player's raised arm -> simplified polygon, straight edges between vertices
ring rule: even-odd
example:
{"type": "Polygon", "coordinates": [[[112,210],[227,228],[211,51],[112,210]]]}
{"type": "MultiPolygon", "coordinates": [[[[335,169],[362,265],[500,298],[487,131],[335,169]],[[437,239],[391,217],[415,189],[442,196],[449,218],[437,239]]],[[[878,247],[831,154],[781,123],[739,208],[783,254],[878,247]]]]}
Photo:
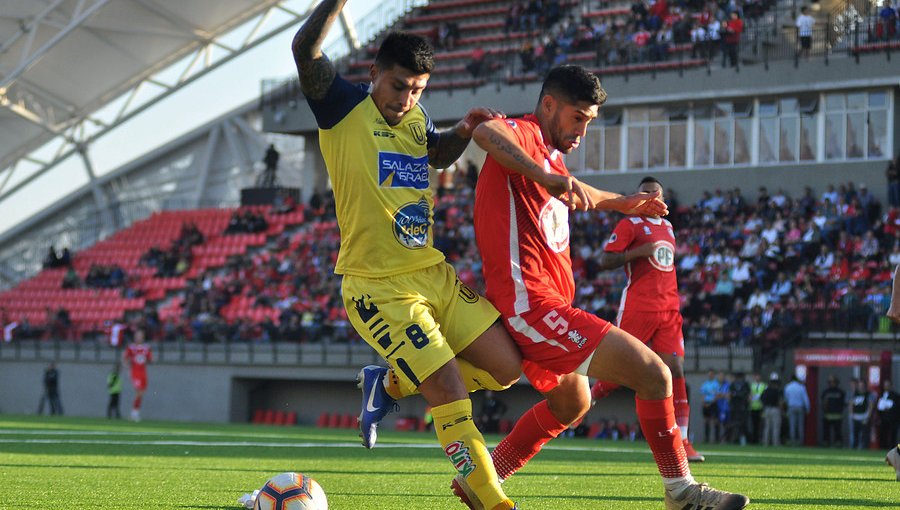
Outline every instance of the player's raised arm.
{"type": "Polygon", "coordinates": [[[475,129],[484,122],[493,119],[503,119],[507,116],[501,112],[487,108],[480,107],[471,109],[464,118],[457,122],[454,127],[438,132],[438,141],[429,151],[429,164],[436,168],[445,168],[457,160],[462,154],[472,137],[475,129]]]}
{"type": "Polygon", "coordinates": [[[336,75],[336,70],[327,57],[320,49],[328,32],[347,0],[323,0],[297,32],[292,43],[292,50],[300,79],[301,89],[305,96],[319,101],[324,98],[336,75]]]}
{"type": "Polygon", "coordinates": [[[475,128],[473,136],[475,142],[501,165],[520,174],[544,187],[550,194],[569,204],[572,209],[578,208],[583,209],[591,208],[593,204],[582,183],[573,177],[560,175],[546,172],[541,164],[536,161],[523,149],[507,124],[503,120],[495,119],[482,123],[475,128]]]}

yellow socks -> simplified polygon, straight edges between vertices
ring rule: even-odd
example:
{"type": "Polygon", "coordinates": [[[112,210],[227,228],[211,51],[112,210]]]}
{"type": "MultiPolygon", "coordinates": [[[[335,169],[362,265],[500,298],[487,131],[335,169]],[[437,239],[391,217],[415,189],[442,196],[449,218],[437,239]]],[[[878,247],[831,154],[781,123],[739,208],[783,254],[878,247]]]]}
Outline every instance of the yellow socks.
{"type": "Polygon", "coordinates": [[[475,426],[472,417],[472,405],[469,399],[453,402],[432,408],[435,431],[445,453],[458,472],[466,478],[466,482],[481,502],[485,508],[513,508],[512,503],[505,495],[500,487],[497,475],[482,435],[475,426]]]}

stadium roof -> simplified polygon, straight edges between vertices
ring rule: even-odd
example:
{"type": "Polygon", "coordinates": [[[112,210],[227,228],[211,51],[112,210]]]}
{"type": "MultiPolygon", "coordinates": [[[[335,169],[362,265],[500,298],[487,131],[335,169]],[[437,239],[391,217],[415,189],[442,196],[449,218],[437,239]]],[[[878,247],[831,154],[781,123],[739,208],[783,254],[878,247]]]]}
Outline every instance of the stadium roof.
{"type": "Polygon", "coordinates": [[[77,147],[92,135],[110,128],[126,118],[133,101],[148,90],[170,92],[211,63],[214,53],[237,53],[257,38],[270,11],[276,8],[298,17],[305,15],[285,8],[276,0],[0,0],[0,173],[0,200],[15,190],[4,189],[18,161],[26,161],[45,169],[63,153],[77,147]],[[223,43],[218,37],[255,18],[260,19],[241,43],[223,43]],[[57,137],[65,141],[54,155],[37,159],[29,155],[57,137]],[[164,82],[155,75],[179,62],[185,62],[183,73],[164,82]],[[115,99],[117,112],[102,118],[95,114],[115,99]]]}

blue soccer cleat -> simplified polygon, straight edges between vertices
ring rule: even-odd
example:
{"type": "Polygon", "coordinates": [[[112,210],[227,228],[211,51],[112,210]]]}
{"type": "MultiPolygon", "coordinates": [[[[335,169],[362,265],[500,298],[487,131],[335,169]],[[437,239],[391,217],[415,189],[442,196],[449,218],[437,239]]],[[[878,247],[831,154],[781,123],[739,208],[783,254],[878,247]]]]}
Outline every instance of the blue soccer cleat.
{"type": "Polygon", "coordinates": [[[358,388],[362,389],[362,408],[359,418],[360,435],[363,446],[369,449],[374,447],[377,437],[377,427],[381,420],[390,412],[398,407],[395,399],[388,395],[383,383],[384,378],[388,372],[387,368],[374,365],[370,365],[363,368],[357,376],[358,388]]]}

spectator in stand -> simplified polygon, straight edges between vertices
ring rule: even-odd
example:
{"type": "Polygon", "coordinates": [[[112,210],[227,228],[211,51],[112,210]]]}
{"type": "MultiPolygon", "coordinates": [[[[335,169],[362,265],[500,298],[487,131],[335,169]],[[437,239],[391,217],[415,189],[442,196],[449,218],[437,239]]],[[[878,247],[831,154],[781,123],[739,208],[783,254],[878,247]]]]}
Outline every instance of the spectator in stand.
{"type": "Polygon", "coordinates": [[[784,396],[789,424],[789,433],[788,437],[790,442],[793,446],[799,446],[804,444],[805,428],[805,419],[810,410],[810,403],[806,387],[795,374],[790,382],[784,387],[784,396]]]}
{"type": "Polygon", "coordinates": [[[471,74],[474,79],[480,77],[485,65],[486,51],[480,46],[472,50],[470,62],[466,66],[467,71],[471,74]]]}
{"type": "Polygon", "coordinates": [[[880,39],[886,41],[893,39],[897,36],[897,26],[898,14],[894,7],[891,5],[890,0],[884,0],[882,7],[878,13],[878,20],[876,28],[876,35],[880,39]]]}
{"type": "Polygon", "coordinates": [[[81,285],[81,281],[76,271],[71,267],[69,267],[62,281],[62,289],[78,289],[81,285]]]}
{"type": "Polygon", "coordinates": [[[800,47],[798,52],[799,56],[808,59],[810,54],[813,31],[815,24],[815,19],[809,15],[810,8],[804,5],[801,9],[801,14],[797,17],[795,25],[797,29],[798,38],[800,47]]]}
{"type": "Polygon", "coordinates": [[[526,9],[524,2],[511,2],[509,9],[508,8],[504,26],[504,33],[507,35],[512,32],[519,32],[522,24],[522,16],[526,9]]]}
{"type": "Polygon", "coordinates": [[[900,155],[899,153],[897,159],[893,161],[889,161],[886,170],[886,178],[888,189],[888,193],[889,205],[892,207],[900,207],[900,165],[898,165],[898,161],[900,161],[900,155]]]}
{"type": "Polygon", "coordinates": [[[48,250],[48,254],[43,261],[43,269],[49,269],[59,267],[59,262],[60,260],[53,245],[51,245],[48,250]]]}
{"type": "Polygon", "coordinates": [[[735,10],[730,13],[729,18],[723,27],[723,39],[725,51],[723,54],[722,67],[726,67],[726,53],[731,67],[737,67],[739,63],[739,47],[741,36],[743,32],[743,22],[738,11],[735,10]]]}
{"type": "Polygon", "coordinates": [[[846,394],[840,386],[838,379],[833,375],[828,378],[828,386],[822,393],[821,398],[823,409],[823,446],[827,447],[831,446],[835,446],[839,447],[843,445],[843,419],[844,413],[847,403],[846,394]]]}

